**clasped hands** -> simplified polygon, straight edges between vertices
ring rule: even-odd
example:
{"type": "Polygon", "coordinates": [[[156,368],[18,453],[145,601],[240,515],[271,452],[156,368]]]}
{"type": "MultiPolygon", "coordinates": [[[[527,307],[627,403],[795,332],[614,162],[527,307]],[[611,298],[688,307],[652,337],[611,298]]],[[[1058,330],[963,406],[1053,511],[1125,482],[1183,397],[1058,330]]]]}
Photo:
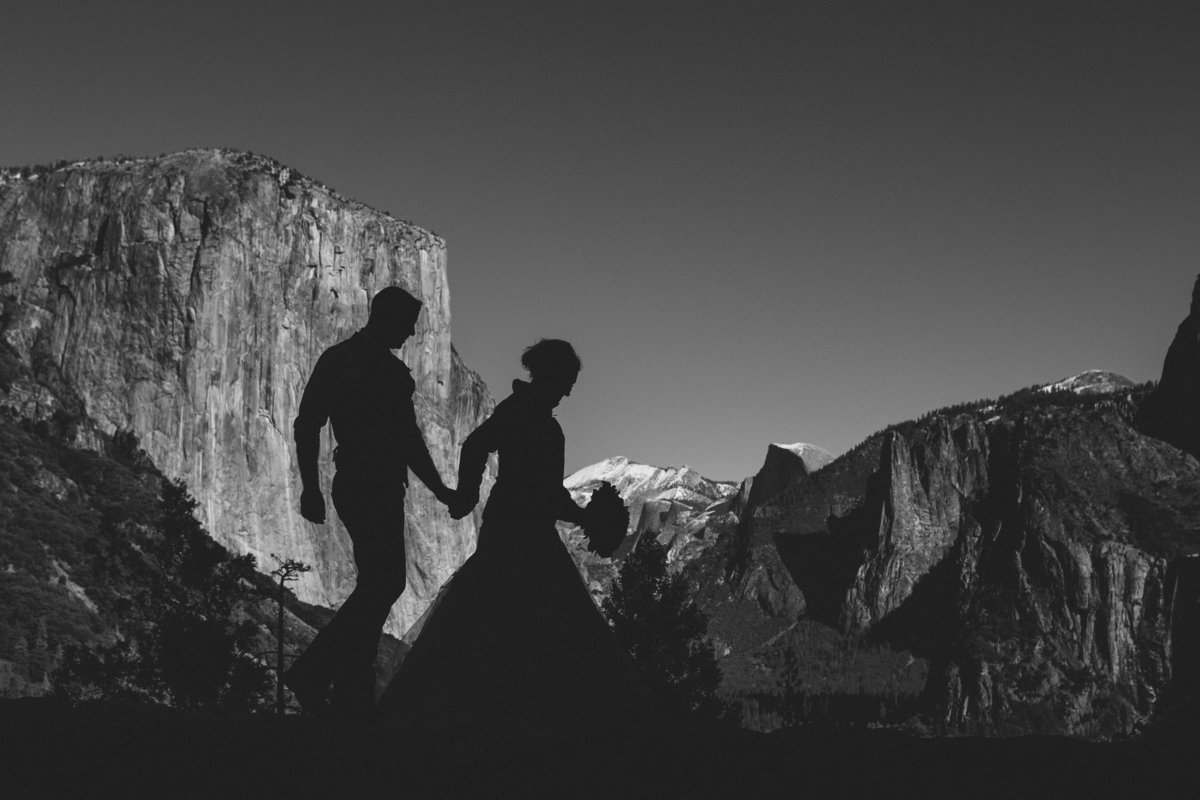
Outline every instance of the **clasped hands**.
{"type": "Polygon", "coordinates": [[[478,496],[473,493],[468,493],[442,486],[434,492],[438,501],[445,505],[452,519],[459,520],[470,514],[478,502],[478,496]]]}
{"type": "MultiPolygon", "coordinates": [[[[463,492],[443,486],[433,489],[436,499],[446,506],[451,517],[456,520],[462,519],[471,513],[479,501],[477,494],[463,492]]],[[[304,518],[316,524],[323,524],[326,519],[326,505],[322,492],[314,490],[304,490],[301,496],[301,513],[304,518]]]]}

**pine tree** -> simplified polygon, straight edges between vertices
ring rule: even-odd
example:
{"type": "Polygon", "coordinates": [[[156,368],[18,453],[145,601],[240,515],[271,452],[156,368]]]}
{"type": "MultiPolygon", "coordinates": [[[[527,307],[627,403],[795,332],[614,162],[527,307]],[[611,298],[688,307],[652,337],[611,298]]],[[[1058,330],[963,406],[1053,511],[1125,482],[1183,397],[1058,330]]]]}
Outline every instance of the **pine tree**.
{"type": "Polygon", "coordinates": [[[38,682],[45,680],[50,663],[49,638],[46,619],[43,615],[38,621],[34,642],[28,653],[28,675],[31,680],[38,682]]]}
{"type": "Polygon", "coordinates": [[[245,706],[252,698],[256,689],[266,689],[267,671],[253,658],[255,625],[241,613],[253,589],[255,563],[252,556],[230,557],[228,551],[210,538],[193,513],[198,504],[181,481],[164,481],[162,492],[160,568],[151,586],[148,602],[158,616],[151,635],[152,654],[175,703],[188,707],[245,706]]]}
{"type": "Polygon", "coordinates": [[[298,581],[303,574],[312,571],[313,567],[296,559],[283,559],[272,552],[272,557],[279,565],[269,574],[277,581],[277,593],[276,646],[274,668],[275,673],[276,693],[275,707],[276,713],[282,715],[286,709],[283,677],[286,670],[286,662],[289,654],[285,653],[285,639],[286,633],[285,620],[287,583],[298,581]]]}
{"type": "Polygon", "coordinates": [[[127,601],[128,618],[120,640],[104,648],[69,648],[55,681],[70,697],[128,697],[187,708],[230,708],[246,710],[264,707],[269,701],[269,673],[254,656],[256,627],[246,614],[247,605],[254,600],[255,563],[252,556],[233,557],[209,536],[193,514],[197,504],[181,481],[163,481],[158,523],[146,541],[113,540],[117,550],[112,555],[137,566],[136,572],[148,571],[147,585],[127,601]]]}
{"type": "Polygon", "coordinates": [[[715,713],[718,706],[715,694],[721,677],[713,648],[707,637],[707,618],[691,599],[686,579],[682,574],[671,574],[668,569],[666,551],[651,532],[643,535],[621,565],[610,595],[602,607],[617,638],[627,649],[647,679],[678,704],[692,711],[715,713]]]}

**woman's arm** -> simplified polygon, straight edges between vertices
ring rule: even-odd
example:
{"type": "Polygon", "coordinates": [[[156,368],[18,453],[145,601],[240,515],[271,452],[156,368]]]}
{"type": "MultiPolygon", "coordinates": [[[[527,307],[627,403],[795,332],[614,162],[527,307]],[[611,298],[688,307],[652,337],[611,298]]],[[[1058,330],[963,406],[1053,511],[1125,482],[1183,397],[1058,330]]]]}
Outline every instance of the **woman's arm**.
{"type": "Polygon", "coordinates": [[[579,525],[583,525],[586,515],[585,509],[577,505],[572,498],[569,491],[565,487],[561,487],[561,491],[555,493],[554,501],[555,515],[557,519],[573,523],[579,525]]]}
{"type": "Polygon", "coordinates": [[[499,449],[505,427],[505,416],[502,407],[497,407],[496,411],[467,437],[462,446],[459,458],[458,483],[455,491],[459,497],[451,506],[451,516],[456,519],[460,519],[470,513],[479,502],[479,493],[483,475],[489,455],[499,449]]]}

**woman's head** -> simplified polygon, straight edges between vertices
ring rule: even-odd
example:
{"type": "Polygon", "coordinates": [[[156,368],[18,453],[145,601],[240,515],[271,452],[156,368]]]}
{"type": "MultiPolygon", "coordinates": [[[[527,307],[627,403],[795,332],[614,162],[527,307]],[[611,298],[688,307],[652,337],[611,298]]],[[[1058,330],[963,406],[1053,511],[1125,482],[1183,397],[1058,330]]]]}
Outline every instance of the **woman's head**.
{"type": "Polygon", "coordinates": [[[542,339],[525,350],[520,363],[528,370],[532,383],[549,394],[556,395],[553,399],[556,403],[571,392],[581,367],[580,359],[573,348],[568,342],[558,339],[542,339]]]}

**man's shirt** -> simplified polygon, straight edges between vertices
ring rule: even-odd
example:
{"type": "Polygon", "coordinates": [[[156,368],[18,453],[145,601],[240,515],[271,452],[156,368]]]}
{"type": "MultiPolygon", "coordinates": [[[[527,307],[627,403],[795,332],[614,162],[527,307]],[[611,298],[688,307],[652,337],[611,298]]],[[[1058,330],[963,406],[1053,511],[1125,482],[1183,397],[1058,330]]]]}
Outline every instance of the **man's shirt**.
{"type": "Polygon", "coordinates": [[[413,401],[415,383],[407,366],[363,328],[348,339],[329,348],[321,355],[305,388],[293,427],[298,452],[319,453],[319,434],[327,420],[331,422],[337,445],[335,456],[338,469],[369,475],[381,472],[391,475],[397,472],[402,483],[407,484],[407,468],[415,459],[429,456],[417,423],[413,401]]]}

